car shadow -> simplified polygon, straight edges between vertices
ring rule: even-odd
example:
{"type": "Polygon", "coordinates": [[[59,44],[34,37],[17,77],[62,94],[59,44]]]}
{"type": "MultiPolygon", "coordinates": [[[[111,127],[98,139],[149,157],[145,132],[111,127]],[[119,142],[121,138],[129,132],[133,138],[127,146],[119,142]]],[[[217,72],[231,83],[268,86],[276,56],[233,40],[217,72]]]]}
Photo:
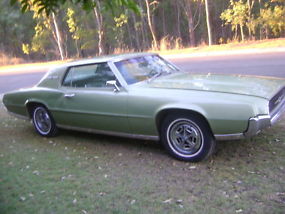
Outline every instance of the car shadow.
{"type": "Polygon", "coordinates": [[[91,133],[76,131],[60,129],[59,137],[66,137],[73,138],[75,141],[82,142],[84,141],[90,143],[90,142],[94,145],[103,145],[112,148],[116,147],[116,149],[124,147],[124,148],[129,149],[141,151],[143,149],[144,151],[156,153],[165,153],[164,149],[162,145],[159,141],[155,141],[147,140],[137,139],[122,137],[91,133]]]}

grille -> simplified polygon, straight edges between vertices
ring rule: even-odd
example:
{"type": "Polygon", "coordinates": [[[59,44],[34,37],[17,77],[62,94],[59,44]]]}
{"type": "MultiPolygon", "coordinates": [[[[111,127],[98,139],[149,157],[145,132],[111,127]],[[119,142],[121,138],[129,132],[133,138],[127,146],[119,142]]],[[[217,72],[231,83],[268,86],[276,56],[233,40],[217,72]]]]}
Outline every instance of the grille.
{"type": "Polygon", "coordinates": [[[272,112],[275,108],[285,97],[285,87],[283,88],[270,100],[269,105],[269,111],[272,112]]]}

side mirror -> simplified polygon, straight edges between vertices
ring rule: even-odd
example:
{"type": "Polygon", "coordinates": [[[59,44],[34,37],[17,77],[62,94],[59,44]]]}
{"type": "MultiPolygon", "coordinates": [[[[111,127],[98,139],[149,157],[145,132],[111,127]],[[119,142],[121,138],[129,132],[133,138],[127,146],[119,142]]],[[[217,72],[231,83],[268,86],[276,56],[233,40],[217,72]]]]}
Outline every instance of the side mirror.
{"type": "Polygon", "coordinates": [[[106,82],[106,85],[109,86],[113,86],[114,88],[114,92],[119,92],[120,90],[120,89],[117,84],[117,81],[115,80],[110,80],[106,82]]]}

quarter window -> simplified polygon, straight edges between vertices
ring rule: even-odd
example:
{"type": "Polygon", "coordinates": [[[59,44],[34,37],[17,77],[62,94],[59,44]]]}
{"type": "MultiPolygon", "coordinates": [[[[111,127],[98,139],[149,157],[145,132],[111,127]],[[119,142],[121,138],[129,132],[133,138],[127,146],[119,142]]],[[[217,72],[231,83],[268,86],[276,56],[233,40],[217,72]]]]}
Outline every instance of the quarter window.
{"type": "Polygon", "coordinates": [[[67,87],[86,88],[95,87],[99,88],[106,87],[106,82],[110,80],[116,80],[115,76],[107,64],[108,63],[100,63],[98,64],[86,65],[71,67],[65,77],[62,85],[67,87]]]}

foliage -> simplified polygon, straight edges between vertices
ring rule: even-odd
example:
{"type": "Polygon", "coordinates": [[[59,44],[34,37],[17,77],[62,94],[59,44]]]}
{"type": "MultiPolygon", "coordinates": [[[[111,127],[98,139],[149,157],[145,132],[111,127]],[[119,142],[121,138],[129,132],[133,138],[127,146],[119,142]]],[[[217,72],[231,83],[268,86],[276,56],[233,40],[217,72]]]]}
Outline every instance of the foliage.
{"type": "Polygon", "coordinates": [[[81,16],[79,15],[78,8],[76,11],[76,8],[68,7],[66,11],[66,15],[65,19],[68,27],[68,29],[71,34],[72,39],[75,41],[75,45],[77,50],[77,56],[83,56],[82,51],[90,49],[95,48],[96,41],[93,39],[96,38],[96,29],[88,29],[84,28],[84,22],[86,18],[87,17],[81,16]]]}
{"type": "MultiPolygon", "coordinates": [[[[97,5],[99,0],[46,0],[20,0],[21,10],[24,12],[30,11],[33,6],[39,7],[39,13],[44,13],[49,16],[52,12],[56,12],[56,10],[68,2],[76,4],[81,4],[82,8],[86,11],[91,11],[97,5]]],[[[139,12],[139,10],[136,3],[132,0],[101,0],[104,6],[105,11],[106,10],[110,10],[114,12],[116,8],[124,6],[134,11],[135,12],[139,12]]],[[[16,3],[18,1],[16,0],[9,0],[12,5],[16,3]]]]}
{"type": "Polygon", "coordinates": [[[244,25],[245,26],[248,21],[249,17],[248,16],[248,10],[249,10],[248,6],[244,0],[241,0],[237,1],[231,0],[229,8],[224,11],[221,15],[221,18],[223,21],[224,19],[226,24],[230,24],[232,26],[232,30],[236,32],[237,34],[238,26],[242,29],[244,25]]]}
{"type": "Polygon", "coordinates": [[[276,35],[276,37],[281,35],[285,28],[285,7],[283,6],[278,6],[278,5],[272,8],[268,4],[267,7],[261,10],[261,13],[259,19],[258,17],[258,22],[264,30],[265,29],[270,29],[272,32],[275,37],[276,35]]]}
{"type": "Polygon", "coordinates": [[[33,29],[35,24],[32,18],[32,13],[30,12],[23,14],[19,11],[19,7],[15,5],[11,7],[8,3],[9,0],[1,0],[0,3],[0,51],[8,55],[15,56],[20,56],[16,53],[21,53],[22,43],[29,43],[31,38],[33,34],[33,29]]]}
{"type": "MultiPolygon", "coordinates": [[[[57,59],[63,55],[63,57],[85,57],[122,51],[142,51],[152,49],[155,39],[157,49],[179,48],[199,45],[207,43],[208,35],[204,0],[94,0],[1,0],[0,5],[0,52],[19,57],[35,60],[39,59],[44,60],[57,59]],[[27,12],[22,14],[20,8],[27,12]],[[12,6],[6,3],[10,1],[12,6]],[[57,32],[54,24],[57,24],[57,32]],[[21,3],[20,7],[17,2],[21,3]]],[[[232,40],[257,40],[267,38],[285,37],[285,0],[258,1],[254,0],[216,0],[208,2],[212,30],[213,43],[225,43],[232,40]]]]}
{"type": "MultiPolygon", "coordinates": [[[[236,0],[231,0],[228,8],[220,16],[222,20],[224,20],[226,25],[231,25],[233,31],[237,34],[238,30],[238,24],[240,27],[240,31],[242,38],[244,35],[243,28],[245,25],[248,29],[248,32],[251,33],[251,32],[255,33],[258,26],[260,26],[261,30],[265,31],[266,38],[269,38],[269,31],[273,31],[272,32],[275,37],[280,36],[284,33],[285,27],[285,11],[284,0],[272,0],[268,2],[264,3],[264,5],[259,4],[259,10],[252,11],[255,1],[242,0],[234,1],[236,0]],[[256,14],[252,14],[253,11],[256,14]]],[[[259,36],[262,38],[262,35],[259,36]]]]}

